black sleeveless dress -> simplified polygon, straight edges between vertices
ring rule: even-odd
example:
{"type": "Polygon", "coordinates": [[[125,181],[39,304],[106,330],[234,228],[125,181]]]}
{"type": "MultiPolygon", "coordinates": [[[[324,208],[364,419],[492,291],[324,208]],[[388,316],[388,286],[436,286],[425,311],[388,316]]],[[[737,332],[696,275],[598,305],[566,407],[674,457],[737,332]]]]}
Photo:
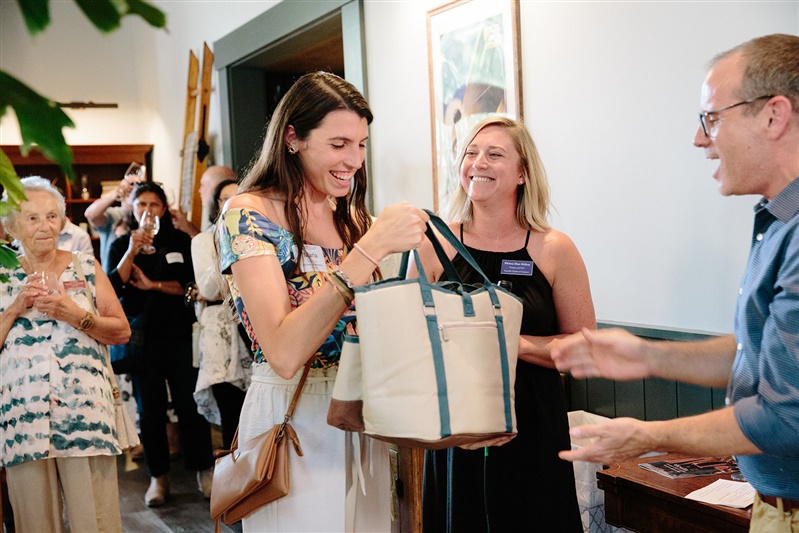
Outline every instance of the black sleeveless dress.
{"type": "MultiPolygon", "coordinates": [[[[486,456],[483,449],[472,451],[457,448],[425,451],[423,495],[423,525],[425,533],[450,532],[583,532],[577,501],[572,464],[558,458],[557,453],[570,447],[564,392],[559,371],[518,360],[515,387],[515,403],[518,435],[509,443],[499,447],[490,447],[486,456]]],[[[559,333],[551,286],[535,264],[531,276],[501,274],[502,259],[533,262],[526,249],[527,241],[523,249],[512,252],[489,252],[466,247],[489,279],[495,283],[503,279],[513,284],[509,289],[523,300],[522,335],[547,336],[559,333]]],[[[464,283],[477,283],[482,281],[460,255],[455,255],[452,262],[464,283]]]]}

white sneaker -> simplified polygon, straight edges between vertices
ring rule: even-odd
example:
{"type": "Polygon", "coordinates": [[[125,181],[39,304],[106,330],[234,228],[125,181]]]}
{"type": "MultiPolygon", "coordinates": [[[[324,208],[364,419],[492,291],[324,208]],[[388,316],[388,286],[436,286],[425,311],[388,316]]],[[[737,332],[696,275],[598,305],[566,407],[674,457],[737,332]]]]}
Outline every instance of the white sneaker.
{"type": "Polygon", "coordinates": [[[215,468],[211,467],[205,470],[199,471],[198,470],[197,475],[198,489],[203,495],[206,499],[210,499],[211,495],[213,476],[214,469],[215,468]]]}
{"type": "Polygon", "coordinates": [[[150,485],[145,495],[145,504],[149,507],[159,507],[165,503],[169,495],[169,480],[167,474],[156,477],[151,477],[150,485]]]}

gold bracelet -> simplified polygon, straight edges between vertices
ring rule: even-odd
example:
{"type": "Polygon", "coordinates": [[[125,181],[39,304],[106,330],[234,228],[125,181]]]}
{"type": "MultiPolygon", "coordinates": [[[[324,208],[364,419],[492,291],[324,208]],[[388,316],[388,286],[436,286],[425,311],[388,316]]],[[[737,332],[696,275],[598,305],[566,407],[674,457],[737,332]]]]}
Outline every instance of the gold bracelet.
{"type": "Polygon", "coordinates": [[[340,280],[334,276],[326,275],[325,277],[328,282],[332,284],[342,297],[347,307],[351,305],[354,298],[354,293],[350,293],[347,287],[341,284],[340,280]]]}
{"type": "Polygon", "coordinates": [[[87,312],[85,316],[78,322],[77,329],[80,331],[86,331],[92,328],[94,324],[94,316],[91,312],[87,312]]]}
{"type": "Polygon", "coordinates": [[[347,275],[339,269],[335,270],[331,272],[332,277],[333,276],[341,282],[348,290],[348,291],[352,292],[354,297],[354,289],[355,289],[354,285],[347,275]]]}

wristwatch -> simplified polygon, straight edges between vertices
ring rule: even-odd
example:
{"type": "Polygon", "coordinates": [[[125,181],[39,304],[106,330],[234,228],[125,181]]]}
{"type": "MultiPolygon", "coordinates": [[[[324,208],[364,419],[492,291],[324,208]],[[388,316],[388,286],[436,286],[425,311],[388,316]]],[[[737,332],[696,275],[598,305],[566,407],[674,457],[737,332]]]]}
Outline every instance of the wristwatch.
{"type": "Polygon", "coordinates": [[[94,315],[88,311],[85,316],[79,321],[77,328],[80,331],[85,331],[91,328],[94,324],[94,315]]]}

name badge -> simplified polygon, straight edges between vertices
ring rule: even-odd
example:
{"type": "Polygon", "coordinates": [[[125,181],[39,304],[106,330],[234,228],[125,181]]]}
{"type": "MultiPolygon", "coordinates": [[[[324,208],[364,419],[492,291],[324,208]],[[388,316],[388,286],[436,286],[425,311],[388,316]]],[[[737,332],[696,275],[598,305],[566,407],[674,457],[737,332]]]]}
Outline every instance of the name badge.
{"type": "Polygon", "coordinates": [[[86,282],[82,280],[75,280],[71,281],[67,281],[63,282],[64,288],[66,291],[79,290],[83,290],[86,286],[86,282]]]}
{"type": "Polygon", "coordinates": [[[306,245],[304,248],[302,260],[300,264],[301,270],[306,273],[313,272],[326,272],[327,268],[324,253],[320,245],[306,245]]]}
{"type": "Polygon", "coordinates": [[[168,264],[177,263],[184,263],[184,259],[182,253],[177,252],[166,253],[165,257],[168,264]]]}
{"type": "Polygon", "coordinates": [[[502,260],[501,267],[501,274],[506,275],[532,276],[534,261],[512,260],[502,260]]]}

